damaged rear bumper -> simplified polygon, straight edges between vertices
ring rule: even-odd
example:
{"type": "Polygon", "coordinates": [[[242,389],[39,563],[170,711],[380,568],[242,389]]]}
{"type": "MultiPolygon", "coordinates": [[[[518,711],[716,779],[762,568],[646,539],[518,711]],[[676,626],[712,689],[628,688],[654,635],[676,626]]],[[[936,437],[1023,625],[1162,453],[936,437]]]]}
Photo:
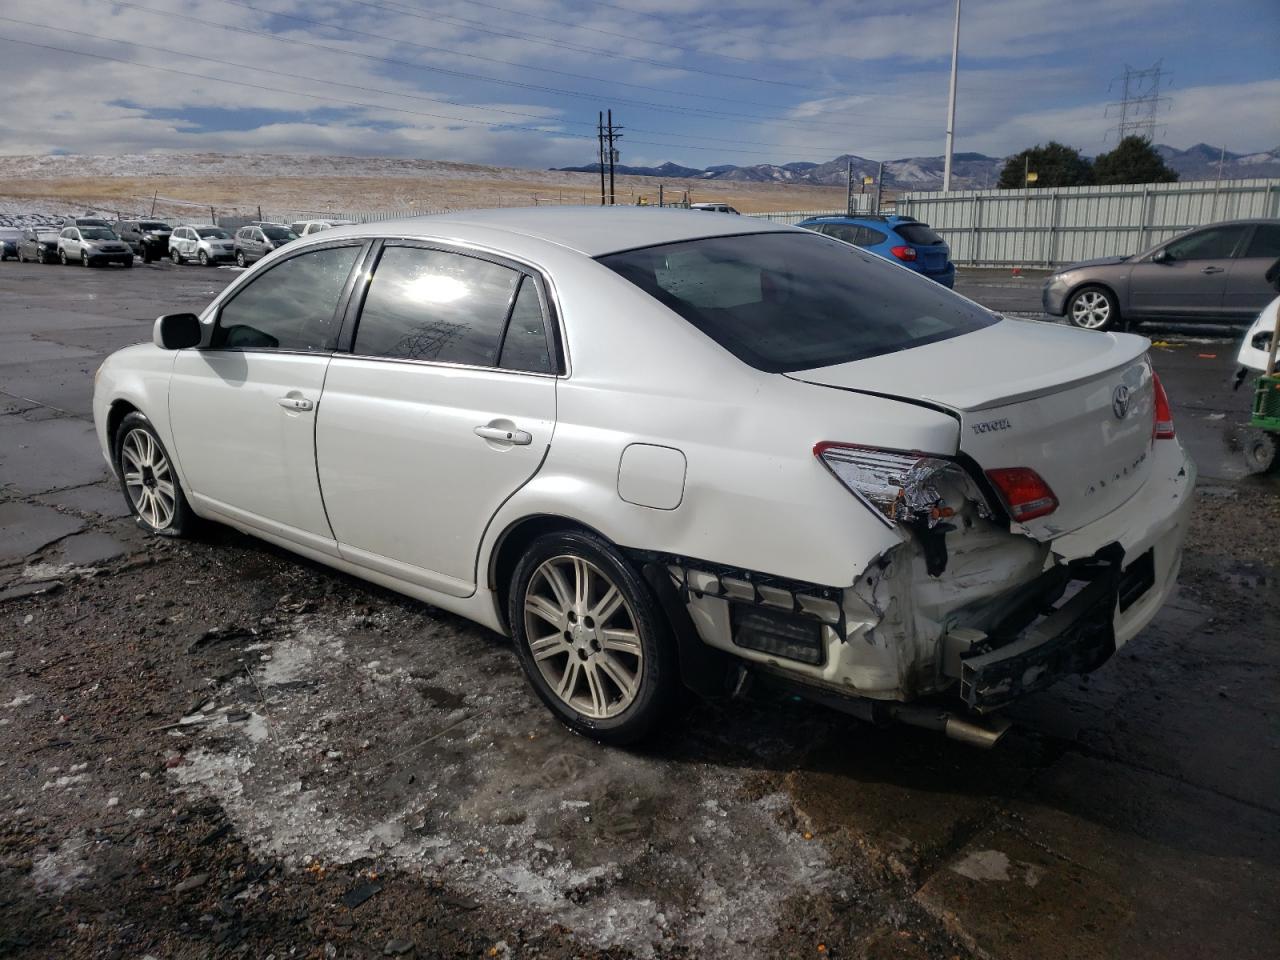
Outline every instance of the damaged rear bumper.
{"type": "Polygon", "coordinates": [[[1197,471],[1176,440],[1155,443],[1151,476],[1142,489],[1118,509],[1083,528],[1044,543],[987,522],[946,534],[947,566],[941,577],[930,572],[918,544],[908,542],[877,559],[852,587],[839,588],[787,582],[670,557],[663,559],[702,642],[800,685],[842,696],[903,703],[936,693],[957,698],[972,712],[987,713],[1069,675],[1095,670],[1150,622],[1175,589],[1197,471]]]}

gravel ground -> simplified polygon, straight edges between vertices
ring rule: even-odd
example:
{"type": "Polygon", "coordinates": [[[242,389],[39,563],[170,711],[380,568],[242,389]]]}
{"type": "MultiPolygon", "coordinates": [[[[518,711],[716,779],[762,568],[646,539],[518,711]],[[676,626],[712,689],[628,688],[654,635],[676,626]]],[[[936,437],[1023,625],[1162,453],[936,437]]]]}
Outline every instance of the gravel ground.
{"type": "MultiPolygon", "coordinates": [[[[143,538],[126,518],[86,426],[88,379],[101,354],[146,334],[146,315],[207,299],[230,273],[159,265],[123,273],[4,265],[0,273],[0,797],[0,955],[25,958],[350,957],[959,957],[1272,958],[1280,929],[1274,894],[1280,887],[1280,720],[1278,485],[1231,466],[1243,399],[1224,389],[1231,343],[1169,338],[1155,356],[1203,475],[1178,599],[1103,669],[1025,700],[1014,712],[1016,727],[994,752],[981,752],[911,729],[878,730],[762,690],[743,701],[693,703],[663,739],[638,752],[599,748],[556,725],[527,689],[506,641],[466,622],[212,525],[185,542],[143,538]]],[[[991,292],[1033,312],[1029,289],[988,279],[968,289],[978,299],[991,292]]]]}

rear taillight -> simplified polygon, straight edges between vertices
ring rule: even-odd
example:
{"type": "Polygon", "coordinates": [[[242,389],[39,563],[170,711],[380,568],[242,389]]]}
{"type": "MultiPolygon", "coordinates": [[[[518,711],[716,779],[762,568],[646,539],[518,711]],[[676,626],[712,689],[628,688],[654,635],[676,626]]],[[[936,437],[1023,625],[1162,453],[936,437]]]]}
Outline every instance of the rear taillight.
{"type": "Polygon", "coordinates": [[[1153,371],[1154,414],[1153,433],[1153,439],[1171,439],[1175,438],[1170,402],[1158,376],[1153,371]]]}
{"type": "Polygon", "coordinates": [[[991,511],[978,487],[959,464],[946,458],[923,453],[886,450],[849,444],[824,441],[813,446],[813,454],[844,486],[890,525],[901,523],[922,523],[931,528],[940,522],[954,516],[968,502],[976,503],[980,516],[990,516],[991,511]]]}
{"type": "Polygon", "coordinates": [[[987,475],[1001,496],[1012,519],[1022,522],[1050,514],[1058,507],[1059,503],[1052,490],[1035,470],[1025,467],[988,469],[987,475]]]}
{"type": "Polygon", "coordinates": [[[917,252],[913,247],[905,245],[894,246],[890,250],[891,254],[898,259],[904,261],[915,261],[917,258],[917,252]]]}

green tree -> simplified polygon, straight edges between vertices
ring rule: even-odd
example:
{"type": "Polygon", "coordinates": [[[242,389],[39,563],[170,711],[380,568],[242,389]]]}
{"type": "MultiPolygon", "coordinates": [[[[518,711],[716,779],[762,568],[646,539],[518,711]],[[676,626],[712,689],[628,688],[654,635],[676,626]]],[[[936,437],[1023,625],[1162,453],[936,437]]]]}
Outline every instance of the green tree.
{"type": "Polygon", "coordinates": [[[1036,179],[1028,186],[1036,188],[1090,185],[1094,182],[1092,168],[1088,160],[1073,148],[1051,140],[1047,145],[1037,145],[1008,158],[999,178],[998,187],[1002,189],[1020,189],[1027,185],[1023,177],[1027,171],[1036,174],[1036,179]]]}
{"type": "Polygon", "coordinates": [[[1131,135],[1122,139],[1112,151],[1098,155],[1093,166],[1096,182],[1101,185],[1176,182],[1180,174],[1168,167],[1147,138],[1131,135]]]}

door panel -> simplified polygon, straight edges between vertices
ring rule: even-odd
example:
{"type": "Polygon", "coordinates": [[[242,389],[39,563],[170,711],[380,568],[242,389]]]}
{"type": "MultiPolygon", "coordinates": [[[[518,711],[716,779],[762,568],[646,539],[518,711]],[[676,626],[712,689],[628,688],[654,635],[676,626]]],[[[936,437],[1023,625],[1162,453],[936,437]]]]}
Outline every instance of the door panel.
{"type": "Polygon", "coordinates": [[[1227,279],[1224,303],[1225,313],[1239,319],[1251,319],[1275,297],[1275,290],[1265,281],[1265,275],[1270,266],[1280,258],[1280,222],[1256,224],[1252,235],[1242,253],[1233,263],[1227,279]]]}
{"type": "Polygon", "coordinates": [[[1242,241],[1248,228],[1241,224],[1206,228],[1174,239],[1160,249],[1171,258],[1162,263],[1149,257],[1135,264],[1131,270],[1129,314],[1151,316],[1213,316],[1222,314],[1228,274],[1232,265],[1232,256],[1242,241]]]}
{"type": "Polygon", "coordinates": [[[183,350],[177,356],[170,387],[170,416],[178,461],[194,501],[313,548],[336,554],[314,467],[315,404],[319,402],[330,355],[212,350],[183,350]],[[313,402],[309,411],[303,403],[281,404],[281,400],[313,402]]]}
{"type": "Polygon", "coordinates": [[[376,360],[336,356],[330,365],[316,422],[316,448],[320,484],[341,555],[348,559],[451,595],[466,596],[474,591],[477,552],[485,528],[501,504],[536,472],[549,445],[555,421],[555,378],[546,376],[403,361],[376,360]],[[488,426],[528,433],[528,442],[518,444],[479,436],[475,428],[488,426]]]}

